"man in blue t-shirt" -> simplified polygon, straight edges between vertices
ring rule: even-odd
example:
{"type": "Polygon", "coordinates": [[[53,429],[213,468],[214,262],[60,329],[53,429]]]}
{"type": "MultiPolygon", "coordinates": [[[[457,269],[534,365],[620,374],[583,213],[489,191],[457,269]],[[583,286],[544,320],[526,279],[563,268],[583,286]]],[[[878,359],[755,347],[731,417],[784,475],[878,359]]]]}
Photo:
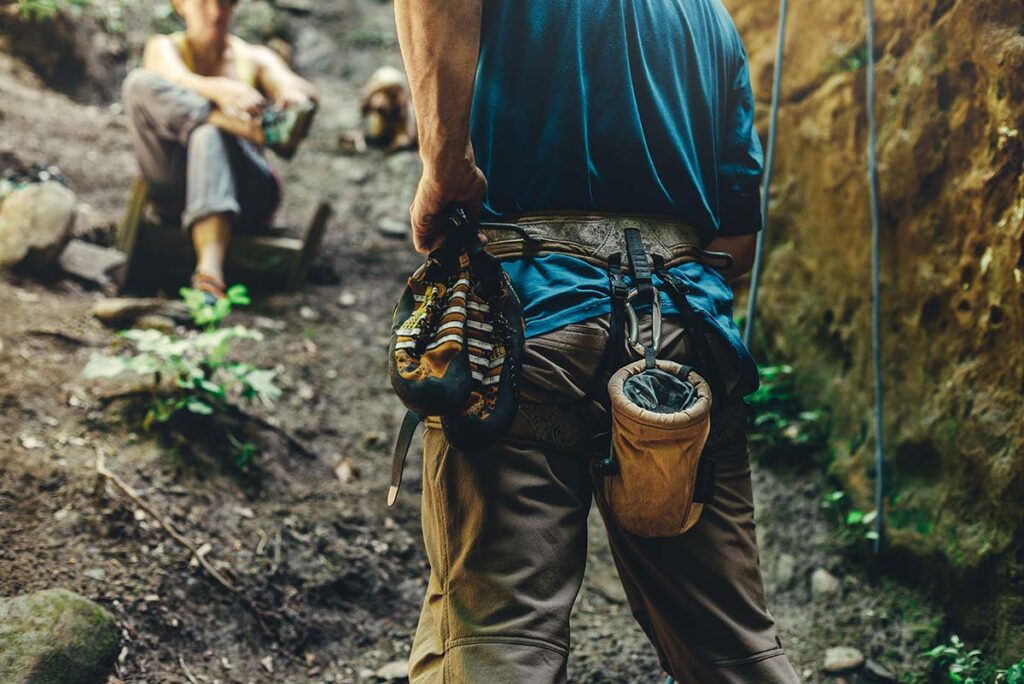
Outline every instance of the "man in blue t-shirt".
{"type": "Polygon", "coordinates": [[[438,218],[449,203],[460,202],[486,220],[516,223],[546,240],[544,249],[528,253],[494,228],[487,233],[523,303],[527,323],[520,417],[506,439],[477,453],[458,453],[429,422],[424,439],[423,528],[431,575],[411,658],[411,682],[565,682],[570,613],[585,571],[588,509],[594,497],[604,517],[615,561],[634,615],[656,648],[663,666],[677,681],[705,683],[797,682],[763,598],[741,397],[757,385],[757,371],[732,322],[732,292],[727,282],[749,270],[761,221],[758,196],[763,155],[756,135],[746,53],[720,0],[395,0],[398,31],[417,115],[423,171],[411,210],[414,245],[424,253],[439,243],[438,218]],[[608,416],[598,391],[609,373],[630,360],[621,342],[607,367],[607,340],[621,341],[612,326],[608,253],[599,236],[613,234],[621,225],[638,229],[649,251],[665,263],[654,283],[666,315],[659,358],[690,362],[701,348],[718,382],[711,436],[705,451],[717,461],[714,495],[695,526],[680,537],[637,537],[618,527],[601,494],[600,475],[592,475],[593,435],[607,430],[608,416]],[[707,341],[702,347],[686,331],[665,285],[674,282],[687,291],[692,327],[707,341]],[[732,265],[711,269],[701,250],[730,253],[732,265]]]}

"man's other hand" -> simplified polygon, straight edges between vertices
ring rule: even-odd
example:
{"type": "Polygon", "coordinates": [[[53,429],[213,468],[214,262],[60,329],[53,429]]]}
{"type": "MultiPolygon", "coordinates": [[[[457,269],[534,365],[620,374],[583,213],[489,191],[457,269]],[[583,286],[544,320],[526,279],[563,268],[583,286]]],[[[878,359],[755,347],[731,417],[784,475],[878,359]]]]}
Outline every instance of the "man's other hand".
{"type": "Polygon", "coordinates": [[[450,203],[460,203],[472,218],[479,217],[487,187],[486,179],[470,153],[459,161],[444,168],[425,168],[418,185],[410,211],[410,215],[414,246],[418,252],[426,254],[438,247],[443,240],[441,220],[443,212],[450,203]]]}

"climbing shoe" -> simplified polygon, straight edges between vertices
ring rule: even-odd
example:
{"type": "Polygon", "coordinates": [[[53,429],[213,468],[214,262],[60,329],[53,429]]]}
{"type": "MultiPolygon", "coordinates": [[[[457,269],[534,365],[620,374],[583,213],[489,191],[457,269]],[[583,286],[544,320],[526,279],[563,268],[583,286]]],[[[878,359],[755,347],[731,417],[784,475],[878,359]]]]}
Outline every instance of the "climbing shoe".
{"type": "Polygon", "coordinates": [[[452,208],[447,219],[445,243],[429,255],[425,264],[412,275],[394,313],[388,362],[389,376],[393,389],[409,410],[424,416],[439,416],[446,438],[456,448],[466,451],[481,449],[499,439],[511,425],[518,408],[518,376],[522,360],[525,327],[520,302],[499,262],[482,248],[476,224],[459,208],[452,208]]]}

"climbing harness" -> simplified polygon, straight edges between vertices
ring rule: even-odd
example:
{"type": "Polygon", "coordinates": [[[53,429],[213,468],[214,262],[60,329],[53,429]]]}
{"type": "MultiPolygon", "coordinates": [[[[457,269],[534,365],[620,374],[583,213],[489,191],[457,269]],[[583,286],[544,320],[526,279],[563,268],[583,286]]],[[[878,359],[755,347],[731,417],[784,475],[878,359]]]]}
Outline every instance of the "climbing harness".
{"type": "MultiPolygon", "coordinates": [[[[871,256],[872,302],[872,354],[874,385],[875,479],[875,526],[873,544],[875,554],[880,553],[883,544],[884,522],[884,400],[881,351],[880,233],[877,143],[875,64],[875,21],[873,0],[865,0],[867,26],[866,45],[866,104],[868,129],[867,160],[872,242],[871,256]]],[[[764,229],[758,234],[756,252],[749,290],[743,339],[746,346],[751,347],[752,337],[764,250],[764,241],[768,226],[770,194],[775,156],[783,69],[788,7],[788,0],[780,0],[780,5],[773,80],[771,108],[761,206],[764,229]]]]}

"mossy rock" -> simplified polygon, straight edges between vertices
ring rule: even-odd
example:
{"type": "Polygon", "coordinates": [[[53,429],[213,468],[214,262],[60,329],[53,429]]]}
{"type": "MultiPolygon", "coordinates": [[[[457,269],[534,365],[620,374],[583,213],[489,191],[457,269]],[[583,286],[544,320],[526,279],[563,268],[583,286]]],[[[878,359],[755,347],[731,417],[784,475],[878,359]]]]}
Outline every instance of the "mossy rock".
{"type": "Polygon", "coordinates": [[[105,681],[116,656],[118,644],[118,630],[113,617],[99,605],[70,591],[59,589],[50,589],[27,595],[0,600],[0,682],[15,684],[89,684],[105,681]]]}

